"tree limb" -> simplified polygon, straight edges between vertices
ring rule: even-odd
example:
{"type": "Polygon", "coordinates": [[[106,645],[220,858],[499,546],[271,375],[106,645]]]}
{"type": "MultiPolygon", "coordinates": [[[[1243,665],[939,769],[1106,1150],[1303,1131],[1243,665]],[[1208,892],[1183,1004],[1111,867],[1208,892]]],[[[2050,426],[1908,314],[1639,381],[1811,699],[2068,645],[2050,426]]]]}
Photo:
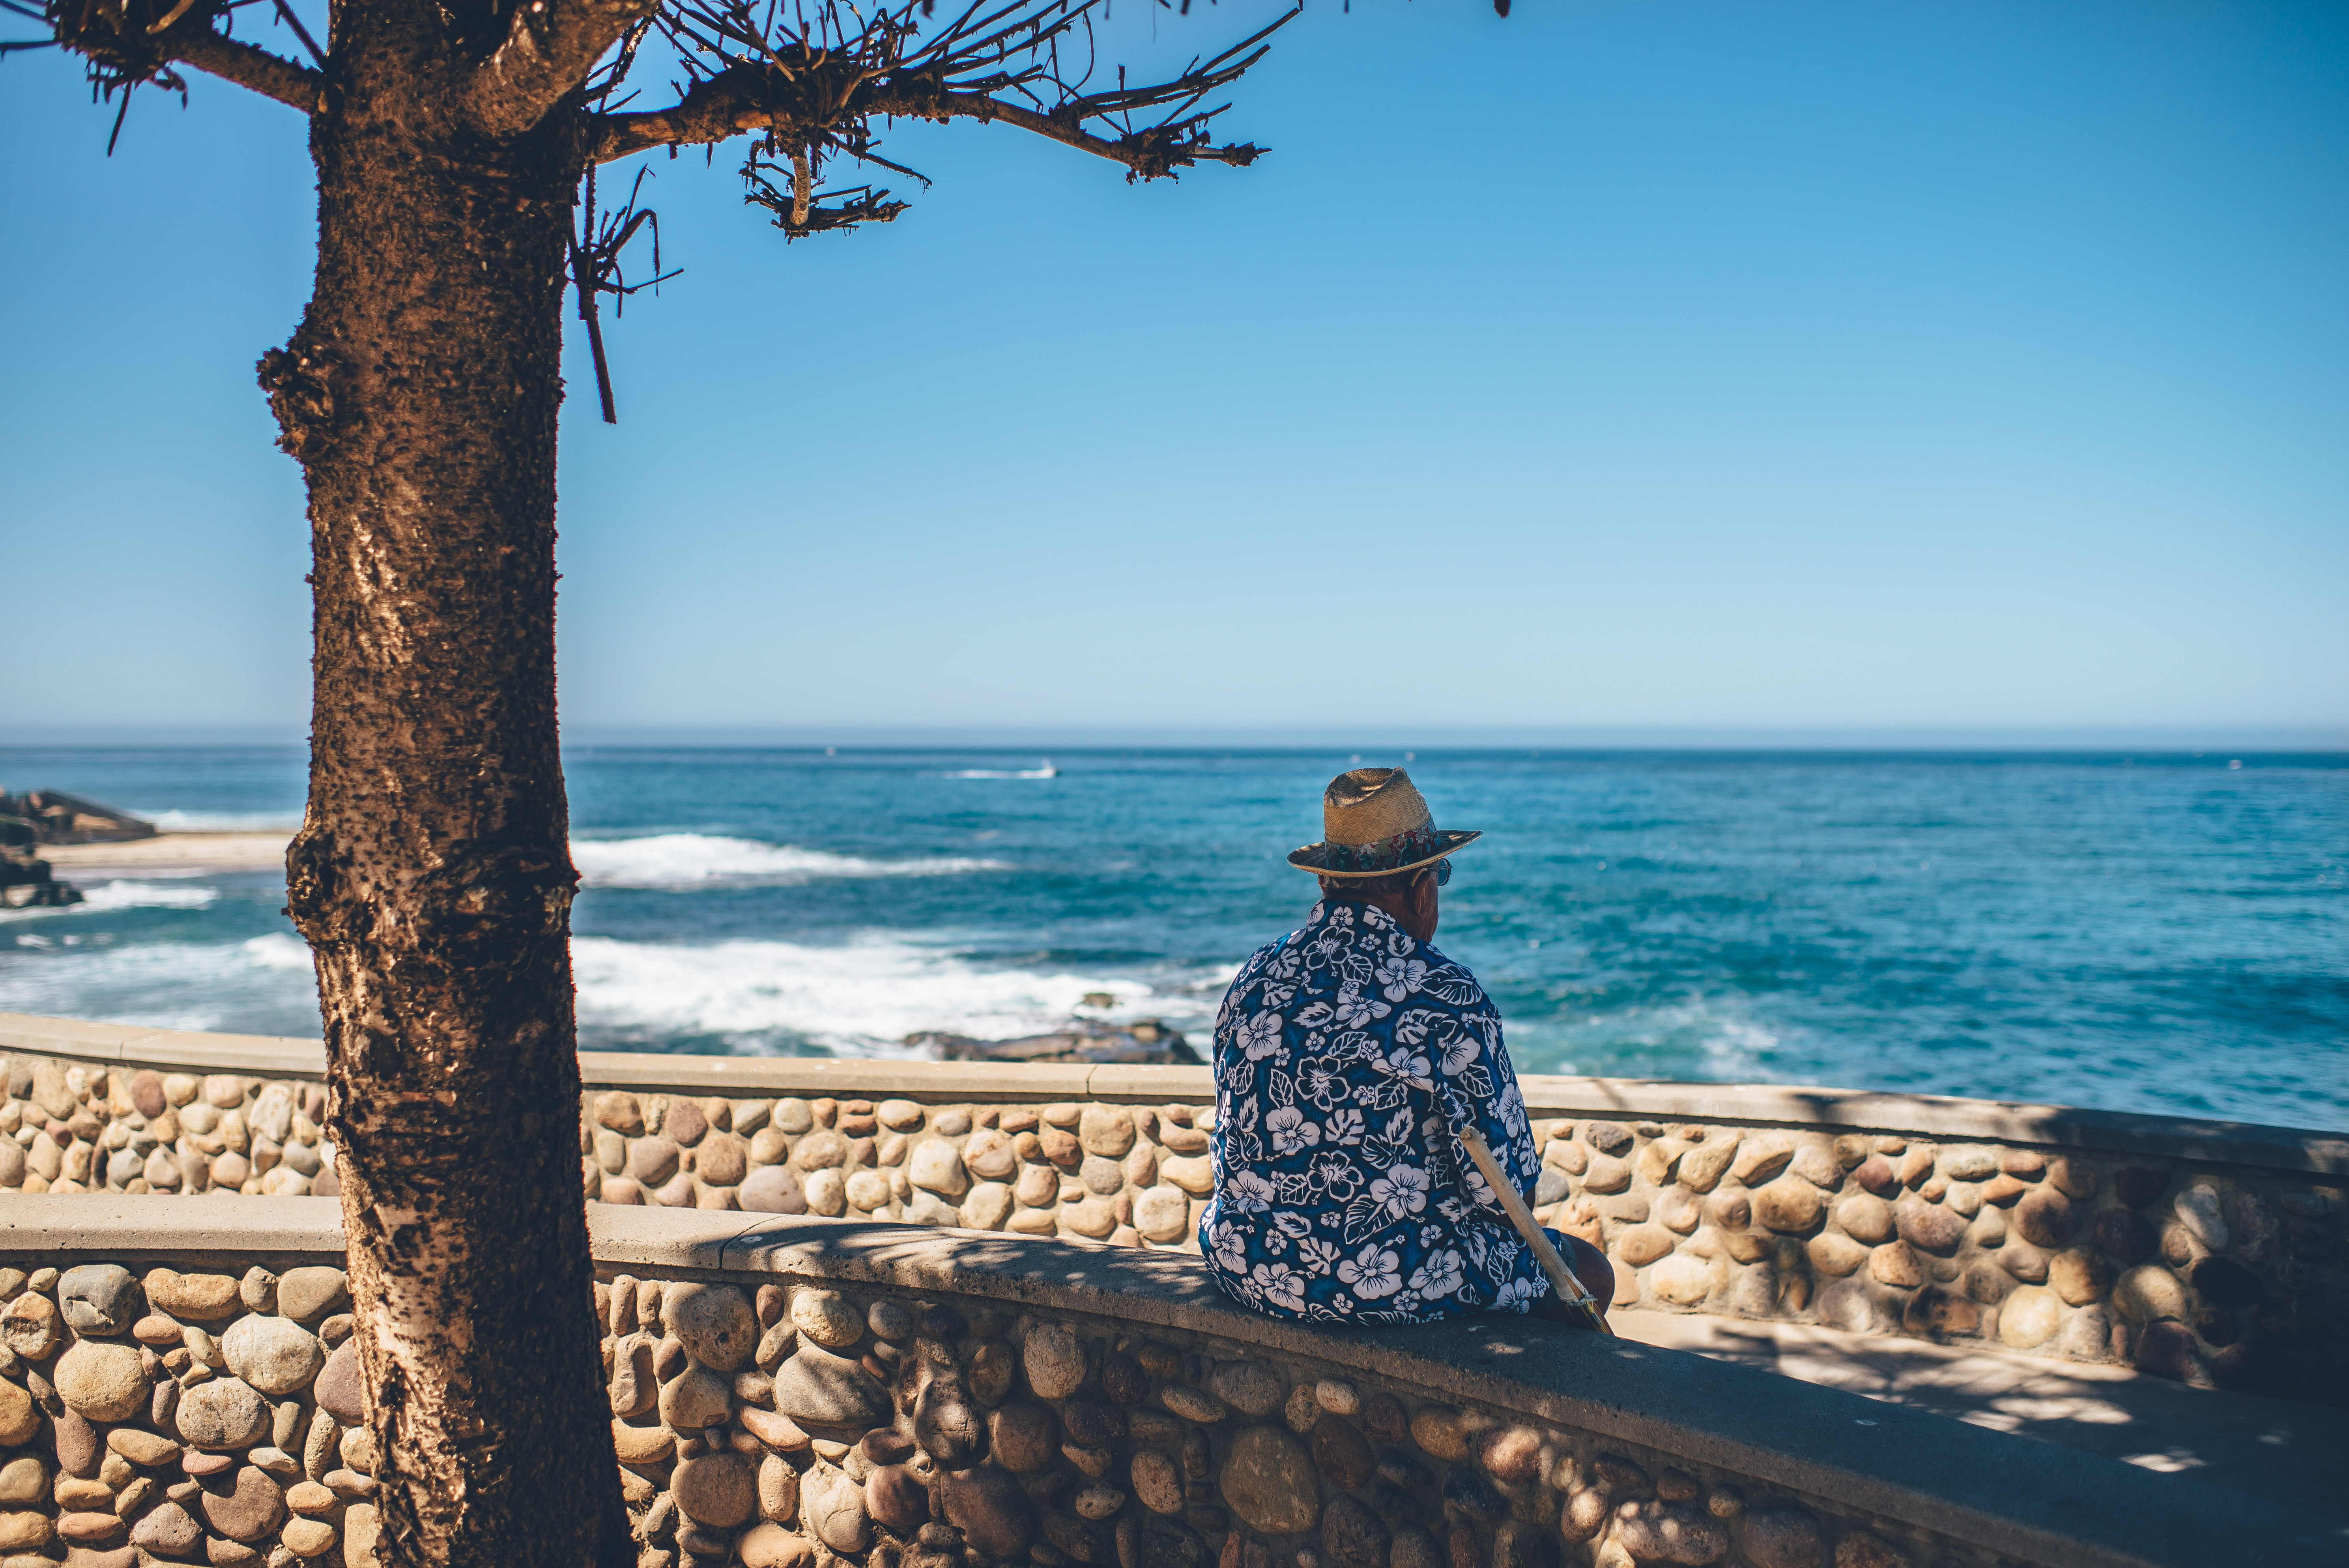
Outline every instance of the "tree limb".
{"type": "Polygon", "coordinates": [[[160,40],[169,57],[287,105],[307,115],[319,109],[326,79],[320,72],[247,43],[214,33],[206,26],[188,29],[184,37],[177,28],[165,32],[160,40]]]}
{"type": "MultiPolygon", "coordinates": [[[[1246,166],[1264,150],[1252,145],[1184,144],[1159,128],[1112,138],[1088,131],[1071,115],[1054,115],[980,93],[954,91],[919,80],[879,85],[857,108],[863,113],[941,120],[957,118],[1001,121],[1122,164],[1142,179],[1169,174],[1174,166],[1205,160],[1246,166]]],[[[764,73],[739,67],[697,82],[679,103],[662,110],[603,114],[590,117],[590,157],[599,164],[661,146],[703,145],[722,141],[744,132],[791,129],[796,121],[792,108],[773,105],[764,73]]]]}
{"type": "Polygon", "coordinates": [[[515,137],[533,129],[565,96],[583,86],[601,57],[650,9],[650,0],[528,0],[517,5],[505,41],[478,68],[466,91],[468,118],[478,129],[495,137],[515,137]]]}

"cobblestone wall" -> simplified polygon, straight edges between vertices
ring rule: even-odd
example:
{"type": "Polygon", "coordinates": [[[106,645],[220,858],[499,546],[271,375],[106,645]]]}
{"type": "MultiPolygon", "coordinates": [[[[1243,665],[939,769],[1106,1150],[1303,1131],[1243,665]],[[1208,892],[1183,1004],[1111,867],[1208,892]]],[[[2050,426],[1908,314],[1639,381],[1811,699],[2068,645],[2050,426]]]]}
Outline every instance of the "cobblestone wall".
{"type": "MultiPolygon", "coordinates": [[[[605,1269],[597,1285],[616,1455],[643,1568],[1624,1568],[1653,1563],[1764,1568],[1952,1568],[2002,1558],[1852,1507],[1507,1409],[1429,1399],[1424,1389],[1197,1333],[1136,1329],[1086,1315],[896,1288],[605,1269]]],[[[244,1267],[224,1253],[216,1267],[154,1268],[103,1262],[0,1270],[0,1568],[127,1568],[142,1562],[367,1567],[377,1562],[378,1487],[340,1269],[244,1267]]]]}
{"type": "MultiPolygon", "coordinates": [[[[2337,1182],[2274,1169],[1988,1140],[1631,1118],[1537,1119],[1544,1170],[1536,1213],[1606,1248],[1617,1269],[1617,1305],[1827,1325],[1850,1331],[1976,1343],[2069,1360],[2127,1363],[2167,1377],[2349,1402],[2343,1313],[2349,1308],[2349,1207],[2337,1182]]],[[[605,1202],[874,1218],[1189,1251],[1212,1177],[1207,1152],[1213,1109],[1203,1101],[994,1103],[938,1098],[716,1097],[606,1087],[584,1097],[580,1137],[584,1191],[605,1202]]],[[[313,1079],[106,1068],[52,1056],[12,1058],[0,1118],[0,1190],[333,1194],[333,1150],[321,1132],[325,1087],[313,1079]]],[[[965,1085],[989,1068],[939,1067],[965,1085]]]]}

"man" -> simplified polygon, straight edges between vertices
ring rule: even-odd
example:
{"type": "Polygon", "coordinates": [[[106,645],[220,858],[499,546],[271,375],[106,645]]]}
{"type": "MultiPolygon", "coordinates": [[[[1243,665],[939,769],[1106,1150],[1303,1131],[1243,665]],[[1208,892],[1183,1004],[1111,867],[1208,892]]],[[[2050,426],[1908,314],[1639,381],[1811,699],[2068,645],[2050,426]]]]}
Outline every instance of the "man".
{"type": "MultiPolygon", "coordinates": [[[[1481,1311],[1536,1312],[1574,1321],[1460,1142],[1460,1129],[1478,1130],[1500,1168],[1530,1203],[1539,1168],[1497,1013],[1472,975],[1432,946],[1451,855],[1481,834],[1435,829],[1426,803],[1402,769],[1359,769],[1338,776],[1324,792],[1324,841],[1292,851],[1289,863],[1319,875],[1322,895],[1303,928],[1254,954],[1227,990],[1215,1028],[1214,1197],[1200,1220],[1200,1244],[1219,1286],[1241,1302],[1273,1315],[1325,1322],[1408,1323],[1481,1311]]],[[[1597,1248],[1551,1231],[1549,1237],[1603,1311],[1611,1295],[1612,1272],[1597,1248]]]]}

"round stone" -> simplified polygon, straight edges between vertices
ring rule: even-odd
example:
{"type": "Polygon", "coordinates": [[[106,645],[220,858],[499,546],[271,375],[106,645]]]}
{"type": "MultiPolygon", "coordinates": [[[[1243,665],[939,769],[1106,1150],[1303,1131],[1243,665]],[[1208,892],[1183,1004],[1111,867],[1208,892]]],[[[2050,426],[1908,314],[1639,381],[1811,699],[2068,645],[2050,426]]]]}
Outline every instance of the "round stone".
{"type": "Polygon", "coordinates": [[[1835,1221],[1850,1238],[1868,1245],[1878,1245],[1889,1239],[1894,1233],[1892,1207],[1880,1197],[1868,1192],[1848,1194],[1835,1206],[1835,1221]]]}
{"type": "Polygon", "coordinates": [[[1615,1536],[1635,1560],[1695,1565],[1711,1564],[1728,1553],[1728,1534],[1720,1523],[1696,1509],[1681,1504],[1647,1502],[1618,1511],[1615,1536]]]}
{"type": "Polygon", "coordinates": [[[61,1356],[52,1376],[57,1394],[72,1410],[92,1421],[110,1422],[125,1420],[146,1406],[152,1387],[142,1365],[140,1350],[131,1345],[95,1340],[79,1340],[61,1356]]]}
{"type": "Polygon", "coordinates": [[[717,1452],[685,1460],[676,1466],[668,1485],[680,1511],[696,1522],[717,1529],[732,1529],[749,1520],[756,1510],[758,1499],[755,1470],[748,1460],[733,1452],[717,1452]]]}
{"type": "Polygon", "coordinates": [[[269,1431],[271,1409],[258,1390],[237,1377],[213,1377],[184,1389],[177,1404],[176,1425],[181,1439],[199,1449],[223,1450],[243,1449],[260,1442],[269,1431]]]}
{"type": "Polygon", "coordinates": [[[145,1468],[156,1468],[178,1460],[182,1451],[181,1444],[159,1434],[136,1427],[123,1426],[108,1434],[108,1448],[131,1463],[145,1468]]]}
{"type": "Polygon", "coordinates": [[[780,1525],[789,1525],[797,1519],[799,1494],[799,1471],[781,1454],[770,1454],[760,1462],[757,1477],[760,1514],[766,1520],[780,1525]]]}
{"type": "Polygon", "coordinates": [[[680,1099],[669,1102],[662,1119],[660,1130],[662,1134],[681,1147],[692,1147],[699,1143],[709,1130],[709,1121],[705,1112],[692,1100],[680,1099]]]}
{"type": "Polygon", "coordinates": [[[1753,1194],[1754,1213],[1764,1227],[1782,1233],[1797,1234],[1806,1233],[1818,1225],[1825,1209],[1825,1198],[1818,1188],[1802,1178],[1790,1176],[1772,1181],[1753,1194]]]}
{"type": "Polygon", "coordinates": [[[2070,1240],[2076,1224],[2073,1202],[2055,1187],[2041,1186],[2025,1194],[2014,1207],[2011,1223],[2013,1231],[2033,1244],[2048,1249],[2059,1248],[2070,1240]]]}
{"type": "Polygon", "coordinates": [[[1868,1249],[1847,1235],[1828,1232],[1813,1237],[1806,1243],[1806,1251],[1812,1266],[1816,1272],[1834,1277],[1842,1277],[1854,1273],[1868,1259],[1868,1249]]]}
{"type": "Polygon", "coordinates": [[[1209,1391],[1243,1414],[1257,1417],[1268,1416],[1280,1408],[1288,1392],[1288,1385],[1278,1374],[1261,1364],[1252,1361],[1219,1362],[1210,1369],[1205,1383],[1209,1391]]]}
{"type": "Polygon", "coordinates": [[[634,1095],[625,1091],[613,1090],[598,1096],[595,1105],[595,1119],[599,1126],[626,1137],[636,1137],[644,1132],[644,1120],[640,1103],[634,1095]]]}
{"type": "Polygon", "coordinates": [[[972,1133],[963,1147],[960,1158],[969,1172],[984,1181],[998,1181],[1009,1178],[1018,1166],[1017,1152],[1010,1139],[998,1130],[983,1128],[972,1133]]]}
{"type": "Polygon", "coordinates": [[[957,1218],[961,1227],[980,1230],[999,1230],[1005,1224],[1015,1208],[1013,1189],[1004,1182],[989,1181],[975,1184],[958,1209],[957,1218]]]}
{"type": "Polygon", "coordinates": [[[2185,1289],[2173,1272],[2158,1264],[2146,1264],[2127,1271],[2115,1284],[2112,1303],[2124,1314],[2140,1325],[2162,1318],[2185,1318],[2188,1309],[2185,1289]]]}
{"type": "Polygon", "coordinates": [[[305,1560],[318,1559],[333,1549],[337,1540],[337,1533],[333,1524],[326,1520],[314,1518],[298,1518],[289,1521],[279,1533],[279,1540],[295,1556],[305,1560]]]}
{"type": "Polygon", "coordinates": [[[1738,1525],[1739,1546],[1756,1568],[1819,1568],[1823,1545],[1822,1530],[1815,1515],[1798,1508],[1769,1508],[1746,1512],[1738,1525]]]}
{"type": "Polygon", "coordinates": [[[123,1335],[141,1314],[139,1285],[129,1272],[116,1264],[79,1265],[62,1274],[57,1285],[57,1298],[65,1322],[78,1334],[103,1336],[123,1335]]]}
{"type": "Polygon", "coordinates": [[[1686,1254],[1675,1254],[1654,1265],[1646,1278],[1651,1293],[1674,1305],[1693,1306],[1704,1302],[1713,1286],[1713,1266],[1703,1260],[1686,1254]]]}
{"type": "Polygon", "coordinates": [[[865,1333],[863,1315],[839,1293],[811,1287],[795,1293],[791,1305],[791,1320],[801,1334],[816,1345],[833,1348],[843,1348],[856,1344],[865,1333]]]}
{"type": "Polygon", "coordinates": [[[202,1527],[180,1504],[167,1501],[142,1516],[131,1529],[130,1543],[141,1551],[168,1558],[179,1558],[191,1553],[202,1540],[202,1527]]]}
{"type": "Polygon", "coordinates": [[[680,1153],[677,1145],[667,1138],[655,1136],[639,1139],[630,1147],[628,1174],[647,1188],[656,1188],[667,1182],[679,1170],[680,1153]]]}
{"type": "Polygon", "coordinates": [[[724,1423],[731,1409],[730,1388],[726,1380],[705,1367],[693,1367],[661,1387],[657,1403],[662,1423],[675,1430],[691,1432],[724,1423]]]}
{"type": "Polygon", "coordinates": [[[1963,1239],[1967,1227],[1964,1218],[1949,1210],[1912,1195],[1901,1199],[1894,1207],[1895,1226],[1901,1238],[1921,1250],[1940,1255],[1953,1253],[1963,1239]]]}
{"type": "Polygon", "coordinates": [[[988,1466],[949,1473],[943,1490],[945,1522],[963,1532],[966,1543],[988,1558],[999,1562],[1014,1560],[1027,1552],[1037,1529],[1034,1505],[1015,1477],[1002,1470],[988,1466]]]}
{"type": "Polygon", "coordinates": [[[310,1323],[343,1309],[349,1304],[347,1277],[343,1269],[328,1266],[307,1266],[289,1270],[278,1282],[278,1310],[285,1315],[302,1323],[310,1323]]]}
{"type": "Polygon", "coordinates": [[[740,1288],[730,1284],[688,1282],[669,1284],[663,1295],[663,1320],[669,1333],[675,1336],[696,1360],[719,1373],[736,1372],[747,1363],[761,1334],[750,1300],[740,1288]]]}
{"type": "Polygon", "coordinates": [[[802,1484],[802,1510],[807,1523],[823,1543],[839,1553],[863,1553],[870,1542],[870,1522],[862,1488],[840,1471],[824,1465],[808,1472],[802,1484]]]}
{"type": "Polygon", "coordinates": [[[1315,1463],[1321,1474],[1338,1487],[1354,1490],[1368,1485],[1375,1472],[1375,1459],[1370,1443],[1351,1422],[1333,1415],[1321,1416],[1310,1425],[1309,1440],[1315,1463]]]}
{"type": "Polygon", "coordinates": [[[791,1155],[790,1164],[805,1172],[840,1167],[845,1163],[849,1153],[847,1140],[833,1129],[817,1129],[798,1139],[791,1155]]]}
{"type": "Polygon", "coordinates": [[[1337,1568],[1386,1568],[1390,1541],[1388,1528],[1369,1506],[1345,1492],[1334,1495],[1321,1515],[1319,1538],[1328,1561],[1337,1568]]]}
{"type": "Polygon", "coordinates": [[[231,1372],[273,1398],[285,1398],[308,1387],[326,1364],[326,1355],[317,1337],[287,1318],[254,1314],[237,1320],[222,1337],[221,1345],[231,1372]]]}
{"type": "Polygon", "coordinates": [[[805,1185],[808,1191],[808,1212],[831,1218],[838,1218],[848,1212],[848,1181],[832,1168],[821,1171],[809,1171],[805,1185]]]}
{"type": "Polygon", "coordinates": [[[2041,1345],[2054,1336],[2061,1325],[2063,1305],[2054,1291],[2043,1285],[2022,1285],[2010,1294],[2000,1305],[1998,1330],[2001,1341],[2011,1348],[2026,1349],[2041,1345]]]}
{"type": "Polygon", "coordinates": [[[1616,1237],[1612,1250],[1615,1255],[1632,1267],[1643,1266],[1671,1253],[1675,1244],[1674,1235],[1663,1227],[1653,1224],[1636,1224],[1623,1231],[1616,1237]]]}
{"type": "Polygon", "coordinates": [[[959,1153],[952,1143],[936,1137],[925,1137],[913,1145],[906,1166],[907,1180],[915,1187],[950,1198],[959,1197],[970,1184],[959,1153]]]}
{"type": "Polygon", "coordinates": [[[1283,1426],[1257,1425],[1244,1429],[1232,1441],[1217,1483],[1226,1504],[1254,1531],[1268,1536],[1294,1535],[1313,1528],[1320,1514],[1319,1484],[1305,1446],[1283,1426]]]}
{"type": "Polygon", "coordinates": [[[865,1480],[865,1505],[869,1515],[895,1534],[910,1534],[928,1519],[928,1494],[922,1481],[908,1466],[901,1463],[878,1466],[865,1480]]]}
{"type": "Polygon", "coordinates": [[[1132,1112],[1125,1107],[1090,1103],[1082,1109],[1078,1124],[1079,1142],[1086,1153],[1113,1160],[1121,1158],[1132,1149],[1136,1139],[1132,1112]]]}
{"type": "Polygon", "coordinates": [[[251,1464],[239,1467],[228,1487],[216,1491],[208,1486],[199,1494],[200,1508],[213,1532],[248,1545],[264,1540],[285,1516],[283,1490],[266,1472],[251,1464]]]}
{"type": "Polygon", "coordinates": [[[1145,1449],[1133,1454],[1128,1476],[1135,1496],[1153,1512],[1171,1516],[1182,1512],[1185,1503],[1182,1478],[1172,1458],[1156,1450],[1145,1449]]]}
{"type": "Polygon", "coordinates": [[[57,1307],[47,1296],[28,1292],[11,1301],[0,1315],[0,1340],[18,1357],[38,1362],[52,1355],[65,1336],[57,1307]]]}
{"type": "Polygon", "coordinates": [[[1083,1346],[1069,1330],[1057,1325],[1039,1324],[1029,1329],[1023,1343],[1023,1363],[1031,1390],[1040,1398],[1050,1399],[1067,1397],[1082,1385],[1087,1372],[1083,1346]]]}
{"type": "Polygon", "coordinates": [[[1475,1446],[1478,1460],[1486,1473],[1506,1489],[1515,1490],[1530,1484],[1539,1475],[1542,1438],[1540,1432],[1531,1427],[1513,1426],[1481,1435],[1475,1446]]]}
{"type": "Polygon", "coordinates": [[[1058,1453],[1054,1417],[1047,1408],[1023,1402],[1000,1406],[988,1416],[989,1450],[996,1463],[1013,1473],[1032,1473],[1049,1467],[1058,1453]]]}
{"type": "Polygon", "coordinates": [[[889,1420],[893,1409],[885,1389],[857,1360],[804,1343],[780,1367],[775,1377],[772,1398],[777,1412],[805,1425],[866,1429],[889,1420]]]}
{"type": "Polygon", "coordinates": [[[881,1171],[867,1169],[850,1172],[846,1181],[846,1194],[851,1207],[868,1212],[878,1211],[892,1200],[893,1192],[889,1176],[881,1171]]]}
{"type": "Polygon", "coordinates": [[[736,1543],[735,1550],[744,1568],[812,1568],[815,1549],[804,1538],[786,1529],[781,1523],[767,1521],[750,1530],[736,1543]]]}
{"type": "Polygon", "coordinates": [[[710,1137],[698,1147],[696,1159],[696,1172],[705,1183],[713,1186],[732,1186],[742,1181],[749,1169],[748,1147],[742,1140],[730,1132],[722,1132],[710,1137]]]}
{"type": "Polygon", "coordinates": [[[785,1165],[768,1163],[750,1172],[740,1183],[735,1191],[740,1209],[756,1212],[795,1214],[807,1212],[809,1203],[798,1175],[785,1165]]]}
{"type": "Polygon", "coordinates": [[[362,1371],[357,1354],[357,1340],[353,1337],[336,1347],[312,1385],[313,1395],[320,1408],[327,1411],[347,1428],[365,1425],[365,1396],[362,1371]]]}

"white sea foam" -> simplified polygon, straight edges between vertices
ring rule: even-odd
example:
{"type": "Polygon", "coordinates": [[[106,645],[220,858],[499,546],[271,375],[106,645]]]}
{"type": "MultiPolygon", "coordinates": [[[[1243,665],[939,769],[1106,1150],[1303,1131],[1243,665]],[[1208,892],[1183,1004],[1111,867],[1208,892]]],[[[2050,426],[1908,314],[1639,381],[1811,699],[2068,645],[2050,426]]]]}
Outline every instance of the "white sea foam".
{"type": "Polygon", "coordinates": [[[573,858],[587,887],[656,889],[701,887],[714,884],[792,885],[821,879],[905,876],[943,876],[1012,869],[1005,862],[978,858],[937,857],[885,861],[729,837],[675,832],[633,839],[574,841],[573,858]]]}
{"type": "Polygon", "coordinates": [[[947,949],[874,934],[837,946],[749,940],[695,945],[633,943],[596,937],[575,938],[573,946],[581,1020],[586,1026],[656,1037],[717,1034],[741,1050],[773,1049],[778,1036],[795,1037],[849,1056],[900,1053],[902,1037],[915,1031],[937,1029],[998,1039],[1049,1031],[1065,1023],[1087,994],[1104,991],[1118,998],[1111,1016],[1161,1016],[1181,1026],[1198,1004],[1189,997],[1163,995],[1134,980],[983,965],[947,949]]]}
{"type": "Polygon", "coordinates": [[[213,903],[220,893],[212,887],[161,884],[152,881],[114,881],[84,890],[84,908],[101,911],[138,907],[202,908],[213,903]]]}
{"type": "Polygon", "coordinates": [[[217,888],[172,885],[146,880],[135,881],[118,880],[81,890],[85,897],[80,904],[0,911],[0,919],[12,923],[142,907],[200,909],[210,905],[220,896],[217,888]]]}
{"type": "Polygon", "coordinates": [[[1060,776],[1057,769],[1047,759],[1040,768],[1030,769],[974,769],[947,771],[942,777],[957,779],[1052,779],[1060,776]]]}

